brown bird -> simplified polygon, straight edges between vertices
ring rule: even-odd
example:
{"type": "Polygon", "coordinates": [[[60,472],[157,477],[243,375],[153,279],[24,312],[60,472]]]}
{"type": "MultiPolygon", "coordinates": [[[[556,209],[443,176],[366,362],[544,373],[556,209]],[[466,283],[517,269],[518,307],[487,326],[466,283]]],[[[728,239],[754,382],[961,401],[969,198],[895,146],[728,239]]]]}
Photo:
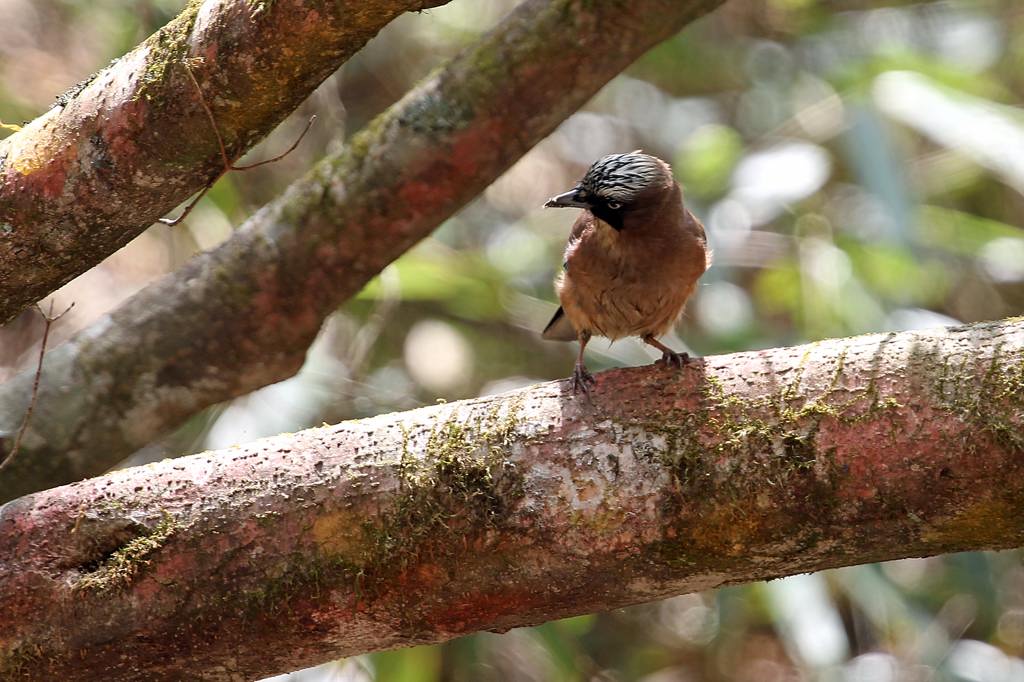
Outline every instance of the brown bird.
{"type": "Polygon", "coordinates": [[[579,340],[580,348],[572,378],[574,394],[581,388],[589,396],[589,385],[595,382],[583,361],[584,348],[594,334],[613,340],[634,335],[663,352],[662,361],[681,368],[689,356],[675,352],[657,340],[672,327],[711,261],[703,225],[683,204],[681,186],[675,181],[668,163],[638,150],[630,153],[609,155],[596,161],[574,188],[547,201],[544,207],[574,207],[584,209],[574,224],[565,251],[562,270],[555,283],[561,305],[541,335],[547,340],[579,340]]]}

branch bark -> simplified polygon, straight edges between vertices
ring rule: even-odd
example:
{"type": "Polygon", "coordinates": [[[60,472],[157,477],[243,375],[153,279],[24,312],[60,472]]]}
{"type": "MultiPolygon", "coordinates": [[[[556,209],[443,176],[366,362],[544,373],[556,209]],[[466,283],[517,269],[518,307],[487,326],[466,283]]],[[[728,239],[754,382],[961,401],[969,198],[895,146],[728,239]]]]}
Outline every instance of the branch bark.
{"type": "Polygon", "coordinates": [[[61,679],[71,674],[98,679],[251,679],[361,652],[440,641],[473,631],[505,629],[730,584],[866,562],[947,552],[1015,547],[1024,541],[1024,322],[1017,320],[926,332],[866,336],[694,361],[682,371],[656,366],[599,374],[593,404],[571,397],[568,382],[543,384],[505,395],[427,408],[266,439],[253,444],[127,470],[22,498],[0,509],[0,667],[5,679],[61,679]]]}
{"type": "Polygon", "coordinates": [[[342,63],[400,13],[444,4],[447,0],[378,0],[363,2],[192,0],[177,18],[125,56],[58,98],[58,104],[20,131],[0,142],[0,324],[111,254],[223,171],[219,148],[196,91],[183,68],[184,60],[195,58],[194,71],[211,106],[229,153],[235,158],[265,136],[342,63]]]}
{"type": "MultiPolygon", "coordinates": [[[[425,81],[358,135],[341,152],[328,158],[254,216],[220,247],[197,257],[178,272],[145,289],[116,311],[49,355],[35,415],[17,459],[0,472],[0,501],[102,472],[201,409],[294,374],[325,316],[363,287],[376,274],[473,197],[644,51],[720,4],[721,0],[642,0],[627,4],[614,1],[528,0],[517,7],[494,31],[425,81]]],[[[23,414],[31,378],[24,374],[0,387],[0,434],[12,432],[11,415],[23,414]]]]}

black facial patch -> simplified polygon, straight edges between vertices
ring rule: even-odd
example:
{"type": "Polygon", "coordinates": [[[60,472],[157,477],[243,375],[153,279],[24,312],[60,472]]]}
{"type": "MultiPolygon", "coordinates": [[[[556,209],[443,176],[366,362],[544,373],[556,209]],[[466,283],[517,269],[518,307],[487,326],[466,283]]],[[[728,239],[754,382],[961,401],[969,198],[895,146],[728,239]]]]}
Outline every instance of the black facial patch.
{"type": "Polygon", "coordinates": [[[623,207],[621,206],[617,209],[613,209],[608,206],[606,200],[600,197],[592,197],[590,202],[591,204],[591,211],[595,216],[609,225],[617,231],[621,230],[624,224],[623,207]]]}

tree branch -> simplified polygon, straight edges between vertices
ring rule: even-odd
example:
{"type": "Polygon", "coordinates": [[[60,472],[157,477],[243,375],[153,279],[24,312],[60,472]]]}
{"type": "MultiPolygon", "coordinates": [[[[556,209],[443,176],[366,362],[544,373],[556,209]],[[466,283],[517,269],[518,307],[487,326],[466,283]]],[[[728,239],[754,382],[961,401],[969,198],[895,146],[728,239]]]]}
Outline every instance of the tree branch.
{"type": "Polygon", "coordinates": [[[0,324],[113,253],[224,170],[216,140],[184,65],[184,59],[200,58],[195,69],[230,154],[236,158],[265,136],[342,63],[400,13],[444,4],[447,0],[377,0],[373,2],[290,0],[255,2],[248,0],[192,0],[178,17],[131,52],[59,98],[57,105],[15,134],[0,142],[0,324]]]}
{"type": "Polygon", "coordinates": [[[543,384],[514,393],[399,413],[266,439],[246,446],[135,468],[23,498],[0,508],[0,668],[6,679],[78,676],[99,679],[251,679],[361,652],[445,640],[468,632],[503,629],[730,584],[859,563],[956,551],[1016,547],[1024,541],[1024,322],[1017,320],[926,332],[866,336],[695,361],[682,371],[655,366],[599,374],[593,403],[573,398],[567,382],[543,384]]]}
{"type": "MultiPolygon", "coordinates": [[[[102,472],[201,409],[294,374],[325,316],[363,287],[375,275],[473,197],[644,51],[718,5],[721,0],[646,0],[630,3],[569,0],[527,0],[486,37],[446,65],[357,135],[341,152],[328,158],[255,215],[219,248],[196,257],[178,272],[144,289],[112,314],[49,354],[35,417],[17,460],[0,475],[0,501],[102,472]]],[[[24,413],[25,374],[0,387],[0,433],[12,431],[8,415],[24,413]]]]}

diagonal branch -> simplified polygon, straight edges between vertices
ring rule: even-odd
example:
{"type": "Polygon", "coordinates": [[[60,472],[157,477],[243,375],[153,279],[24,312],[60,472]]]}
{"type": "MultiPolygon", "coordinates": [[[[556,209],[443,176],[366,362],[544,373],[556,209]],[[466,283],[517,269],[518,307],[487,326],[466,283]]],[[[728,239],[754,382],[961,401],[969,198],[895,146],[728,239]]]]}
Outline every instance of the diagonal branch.
{"type": "Polygon", "coordinates": [[[965,550],[1011,548],[1024,542],[1024,322],[1016,320],[925,332],[866,336],[700,360],[681,371],[655,366],[599,374],[593,404],[572,398],[568,382],[543,384],[514,393],[399,413],[266,439],[249,445],[127,470],[22,498],[0,509],[0,674],[6,679],[251,679],[361,652],[433,642],[480,630],[498,630],[730,584],[866,562],[965,550]]]}
{"type": "Polygon", "coordinates": [[[404,12],[444,4],[447,0],[310,1],[192,0],[177,18],[132,51],[58,99],[58,104],[0,144],[0,324],[105,258],[198,190],[224,168],[210,126],[183,65],[186,59],[201,58],[200,78],[231,157],[236,159],[277,125],[330,74],[395,17],[404,12]]]}
{"type": "MultiPolygon", "coordinates": [[[[244,224],[227,242],[137,294],[112,314],[50,354],[33,423],[16,462],[0,476],[0,501],[102,472],[202,408],[293,375],[325,316],[363,287],[375,275],[473,197],[644,51],[718,5],[721,0],[642,0],[626,4],[616,1],[526,0],[486,37],[445,66],[357,135],[344,150],[328,158],[244,224]]],[[[0,386],[0,434],[12,431],[6,415],[24,413],[25,375],[0,386]]]]}

